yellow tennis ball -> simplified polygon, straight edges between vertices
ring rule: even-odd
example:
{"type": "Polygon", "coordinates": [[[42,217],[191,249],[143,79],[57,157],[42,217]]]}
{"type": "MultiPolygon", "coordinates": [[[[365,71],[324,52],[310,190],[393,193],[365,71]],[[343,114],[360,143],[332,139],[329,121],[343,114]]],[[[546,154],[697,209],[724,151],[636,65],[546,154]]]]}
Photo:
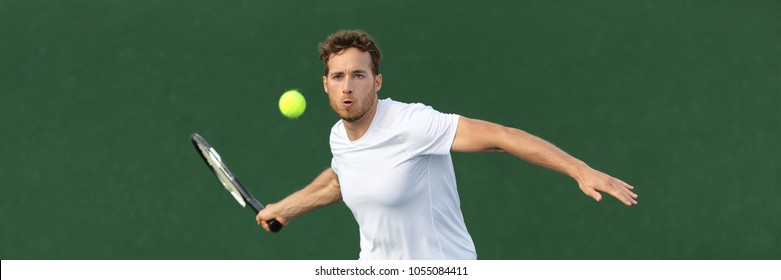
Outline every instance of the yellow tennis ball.
{"type": "Polygon", "coordinates": [[[279,108],[281,113],[285,116],[292,119],[298,118],[300,116],[304,113],[306,106],[306,101],[303,95],[299,91],[295,90],[290,90],[284,93],[283,93],[279,100],[279,108]]]}

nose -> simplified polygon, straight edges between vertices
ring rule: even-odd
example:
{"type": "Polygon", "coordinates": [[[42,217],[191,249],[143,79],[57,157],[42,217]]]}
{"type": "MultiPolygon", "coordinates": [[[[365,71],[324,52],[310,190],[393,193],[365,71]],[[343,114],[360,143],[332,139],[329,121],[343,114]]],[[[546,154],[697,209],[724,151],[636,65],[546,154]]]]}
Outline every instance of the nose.
{"type": "Polygon", "coordinates": [[[343,88],[342,90],[343,94],[350,94],[353,92],[352,89],[352,79],[348,77],[346,77],[343,84],[343,88]]]}

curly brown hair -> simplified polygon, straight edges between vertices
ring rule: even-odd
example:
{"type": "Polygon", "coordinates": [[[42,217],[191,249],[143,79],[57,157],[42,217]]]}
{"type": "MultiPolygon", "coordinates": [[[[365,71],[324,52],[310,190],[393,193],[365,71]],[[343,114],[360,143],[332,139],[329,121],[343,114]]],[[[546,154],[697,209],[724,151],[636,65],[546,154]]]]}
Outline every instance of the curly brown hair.
{"type": "Polygon", "coordinates": [[[371,57],[372,65],[371,64],[372,71],[375,76],[379,74],[379,70],[381,55],[381,51],[371,36],[364,32],[359,30],[341,30],[327,37],[325,42],[319,43],[320,58],[323,62],[325,67],[325,75],[328,75],[328,61],[333,54],[338,54],[349,48],[356,48],[364,52],[369,52],[371,57]]]}

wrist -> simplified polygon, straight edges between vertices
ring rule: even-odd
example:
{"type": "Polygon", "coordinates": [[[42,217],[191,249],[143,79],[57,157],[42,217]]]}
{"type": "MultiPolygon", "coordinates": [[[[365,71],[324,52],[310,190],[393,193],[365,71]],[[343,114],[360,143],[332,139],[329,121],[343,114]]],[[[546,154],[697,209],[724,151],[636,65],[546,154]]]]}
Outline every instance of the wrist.
{"type": "Polygon", "coordinates": [[[583,175],[588,173],[591,168],[591,167],[586,164],[585,162],[578,160],[573,164],[573,165],[569,174],[572,178],[578,182],[582,182],[583,180],[583,175]]]}

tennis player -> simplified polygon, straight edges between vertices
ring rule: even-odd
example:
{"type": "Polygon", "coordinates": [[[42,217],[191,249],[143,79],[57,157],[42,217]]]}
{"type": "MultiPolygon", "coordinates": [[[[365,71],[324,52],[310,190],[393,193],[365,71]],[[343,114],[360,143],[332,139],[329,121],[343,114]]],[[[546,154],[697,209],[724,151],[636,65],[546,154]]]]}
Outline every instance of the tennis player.
{"type": "Polygon", "coordinates": [[[450,152],[479,152],[500,151],[570,176],[576,181],[583,192],[597,201],[602,199],[602,193],[608,193],[628,206],[637,204],[633,186],[592,168],[546,141],[521,130],[453,114],[442,113],[426,105],[402,103],[389,98],[379,99],[377,93],[382,87],[382,76],[379,71],[381,52],[373,39],[366,33],[354,30],[343,30],[331,35],[319,45],[321,59],[326,67],[322,80],[332,108],[341,119],[332,127],[330,138],[332,157],[331,166],[314,179],[309,185],[274,204],[270,204],[255,217],[258,222],[268,232],[267,220],[275,219],[285,225],[298,216],[324,206],[343,200],[352,212],[359,226],[360,238],[360,259],[476,259],[476,251],[462,215],[450,152]]]}

